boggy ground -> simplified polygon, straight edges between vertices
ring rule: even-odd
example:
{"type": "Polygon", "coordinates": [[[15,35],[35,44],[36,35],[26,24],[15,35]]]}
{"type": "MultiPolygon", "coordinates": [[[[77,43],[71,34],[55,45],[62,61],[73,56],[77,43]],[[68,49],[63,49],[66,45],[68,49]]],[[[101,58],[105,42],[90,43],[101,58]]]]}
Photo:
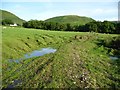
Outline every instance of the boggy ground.
{"type": "Polygon", "coordinates": [[[103,46],[99,46],[95,43],[98,43],[99,39],[106,39],[104,38],[109,37],[118,36],[116,35],[109,35],[103,34],[89,33],[61,32],[36,30],[32,29],[16,28],[8,28],[2,31],[3,35],[3,50],[2,71],[3,75],[2,80],[3,88],[11,87],[22,88],[114,88],[120,88],[120,75],[118,71],[119,64],[116,64],[115,61],[110,60],[109,55],[108,57],[107,51],[103,46]],[[58,49],[55,53],[47,54],[43,56],[31,58],[31,59],[24,60],[19,63],[11,62],[7,59],[11,59],[15,60],[15,59],[20,57],[26,53],[36,49],[42,48],[45,47],[50,47],[58,49]]]}

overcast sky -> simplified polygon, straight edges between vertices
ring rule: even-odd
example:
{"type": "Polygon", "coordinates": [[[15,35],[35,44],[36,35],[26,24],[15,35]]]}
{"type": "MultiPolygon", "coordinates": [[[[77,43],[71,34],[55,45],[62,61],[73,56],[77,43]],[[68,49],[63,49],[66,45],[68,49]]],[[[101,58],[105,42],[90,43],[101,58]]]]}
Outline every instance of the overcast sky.
{"type": "Polygon", "coordinates": [[[101,1],[93,0],[43,0],[45,1],[41,0],[3,0],[2,2],[2,6],[0,6],[0,9],[9,11],[13,13],[23,19],[28,21],[29,20],[31,19],[44,20],[52,17],[66,15],[74,15],[85,16],[93,18],[93,19],[102,21],[107,20],[118,20],[118,1],[120,0],[99,0],[101,1]]]}

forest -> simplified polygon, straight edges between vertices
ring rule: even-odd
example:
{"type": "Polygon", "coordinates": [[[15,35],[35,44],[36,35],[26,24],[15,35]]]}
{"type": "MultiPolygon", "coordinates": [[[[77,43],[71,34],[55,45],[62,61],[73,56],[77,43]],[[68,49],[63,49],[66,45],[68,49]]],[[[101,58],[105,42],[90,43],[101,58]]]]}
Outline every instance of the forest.
{"type": "Polygon", "coordinates": [[[23,27],[28,28],[42,29],[49,30],[64,31],[69,31],[84,32],[90,32],[103,33],[116,34],[120,34],[120,29],[119,31],[120,25],[120,23],[114,23],[109,21],[105,21],[101,22],[102,21],[96,21],[90,22],[84,25],[72,25],[69,23],[66,24],[62,23],[49,22],[34,20],[30,20],[30,21],[23,23],[23,27]]]}

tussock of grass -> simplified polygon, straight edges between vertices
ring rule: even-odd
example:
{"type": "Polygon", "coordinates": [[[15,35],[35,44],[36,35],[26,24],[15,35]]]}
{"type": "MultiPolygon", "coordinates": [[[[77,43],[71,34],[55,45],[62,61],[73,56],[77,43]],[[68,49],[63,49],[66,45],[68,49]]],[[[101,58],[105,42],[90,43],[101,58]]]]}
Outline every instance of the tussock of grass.
{"type": "Polygon", "coordinates": [[[3,86],[4,88],[8,86],[9,85],[13,85],[15,80],[19,80],[22,82],[15,85],[14,84],[15,87],[26,88],[79,88],[120,88],[120,83],[119,64],[119,60],[115,61],[110,60],[107,51],[104,46],[98,46],[97,43],[106,38],[109,37],[118,36],[116,35],[110,35],[91,33],[66,32],[52,31],[37,30],[33,29],[15,28],[10,28],[8,27],[2,31],[3,33],[3,63],[2,67],[3,71],[3,86]],[[44,47],[52,47],[57,49],[56,53],[47,54],[43,56],[31,58],[31,59],[24,60],[19,63],[10,63],[8,59],[16,59],[21,57],[25,54],[34,50],[39,49],[44,47]]]}

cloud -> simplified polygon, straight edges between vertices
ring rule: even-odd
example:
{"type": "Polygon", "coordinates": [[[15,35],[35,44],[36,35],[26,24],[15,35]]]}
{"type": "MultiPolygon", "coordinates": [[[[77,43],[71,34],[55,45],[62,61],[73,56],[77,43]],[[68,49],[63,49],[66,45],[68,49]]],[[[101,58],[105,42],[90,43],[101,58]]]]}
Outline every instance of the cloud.
{"type": "Polygon", "coordinates": [[[93,14],[98,14],[96,15],[101,14],[105,14],[103,15],[107,14],[108,14],[108,15],[112,13],[116,13],[117,15],[118,10],[116,9],[106,9],[102,8],[98,8],[92,11],[93,14]]]}
{"type": "Polygon", "coordinates": [[[64,15],[62,14],[64,13],[58,12],[46,11],[47,12],[39,13],[38,13],[34,15],[34,19],[43,20],[45,20],[52,17],[64,15]]]}
{"type": "Polygon", "coordinates": [[[118,13],[117,15],[118,11],[117,9],[108,9],[100,8],[96,8],[98,9],[94,9],[90,11],[90,10],[88,11],[92,13],[85,13],[89,16],[92,17],[97,20],[103,21],[106,20],[111,20],[109,21],[115,20],[119,20],[117,19],[118,17],[118,13]]]}
{"type": "Polygon", "coordinates": [[[118,20],[117,17],[117,10],[115,9],[103,9],[99,8],[93,9],[92,10],[87,8],[88,9],[81,9],[77,10],[79,9],[70,10],[66,9],[62,10],[50,10],[49,12],[49,10],[42,12],[34,14],[32,19],[44,20],[49,18],[57,16],[70,15],[74,15],[85,16],[90,17],[94,19],[103,21],[104,20],[118,20]]]}
{"type": "Polygon", "coordinates": [[[119,2],[119,0],[4,0],[1,2],[119,2]]]}
{"type": "Polygon", "coordinates": [[[101,20],[103,21],[107,20],[112,21],[117,21],[119,19],[115,17],[111,17],[113,18],[105,18],[101,20]]]}
{"type": "Polygon", "coordinates": [[[12,11],[16,13],[20,13],[24,10],[26,10],[26,8],[18,4],[17,3],[14,7],[13,5],[12,11]]]}
{"type": "Polygon", "coordinates": [[[93,3],[62,3],[64,2],[60,3],[51,3],[53,2],[45,3],[40,3],[42,2],[36,3],[21,3],[17,2],[19,3],[9,3],[4,6],[8,9],[5,10],[7,10],[26,20],[34,19],[43,20],[53,17],[57,16],[68,15],[74,15],[85,16],[90,17],[97,20],[112,19],[116,19],[117,21],[118,13],[117,15],[118,11],[117,8],[116,3],[95,3],[97,2],[93,3]],[[116,18],[113,18],[114,17],[116,18]]]}

